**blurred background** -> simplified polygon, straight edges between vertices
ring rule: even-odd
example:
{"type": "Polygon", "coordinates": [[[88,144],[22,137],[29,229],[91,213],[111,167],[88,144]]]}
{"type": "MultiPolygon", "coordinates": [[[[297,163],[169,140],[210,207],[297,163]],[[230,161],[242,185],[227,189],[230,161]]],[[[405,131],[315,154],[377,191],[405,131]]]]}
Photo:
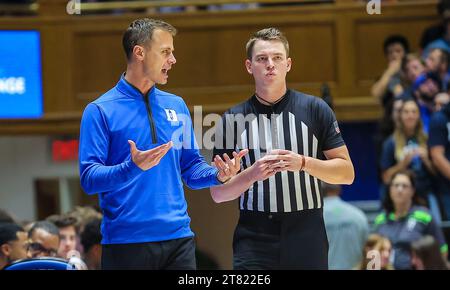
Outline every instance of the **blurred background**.
{"type": "MultiPolygon", "coordinates": [[[[80,187],[78,167],[78,138],[81,115],[85,106],[115,85],[127,65],[121,44],[122,34],[132,20],[143,17],[160,18],[174,25],[179,32],[174,41],[177,63],[172,70],[169,82],[162,89],[182,96],[190,108],[201,104],[204,114],[222,112],[250,97],[254,90],[253,79],[244,69],[245,45],[252,32],[271,26],[282,29],[290,43],[293,68],[288,75],[288,87],[325,99],[334,109],[355,167],[356,177],[354,184],[342,188],[341,198],[364,211],[370,226],[382,209],[381,204],[386,188],[382,176],[389,167],[382,162],[383,143],[395,130],[394,104],[397,97],[409,92],[413,96],[418,87],[416,79],[436,69],[426,63],[429,43],[447,37],[447,20],[450,15],[450,2],[434,0],[408,0],[374,1],[352,0],[242,1],[202,0],[152,1],[0,0],[0,208],[22,226],[55,215],[63,215],[74,211],[77,207],[98,210],[97,198],[84,193],[80,187]],[[417,56],[417,67],[410,68],[403,58],[410,52],[417,56]]],[[[208,190],[192,191],[186,188],[186,197],[198,248],[210,263],[206,268],[230,269],[232,260],[232,238],[239,211],[237,201],[220,204],[213,203],[208,190]]],[[[431,190],[437,201],[441,229],[447,234],[449,226],[439,198],[441,193],[431,190]]],[[[446,95],[448,87],[446,82],[432,97],[440,93],[446,95]]],[[[206,159],[211,160],[211,151],[201,150],[206,159]]],[[[449,59],[441,57],[439,61],[448,66],[449,59]]]]}

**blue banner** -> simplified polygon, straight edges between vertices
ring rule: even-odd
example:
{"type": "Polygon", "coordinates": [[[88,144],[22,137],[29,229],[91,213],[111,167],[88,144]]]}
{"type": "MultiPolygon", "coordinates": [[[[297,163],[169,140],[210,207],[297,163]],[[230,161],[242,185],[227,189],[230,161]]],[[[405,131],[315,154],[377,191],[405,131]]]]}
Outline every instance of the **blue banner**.
{"type": "Polygon", "coordinates": [[[41,62],[40,35],[38,31],[0,31],[0,118],[38,118],[42,116],[43,112],[41,62]]]}

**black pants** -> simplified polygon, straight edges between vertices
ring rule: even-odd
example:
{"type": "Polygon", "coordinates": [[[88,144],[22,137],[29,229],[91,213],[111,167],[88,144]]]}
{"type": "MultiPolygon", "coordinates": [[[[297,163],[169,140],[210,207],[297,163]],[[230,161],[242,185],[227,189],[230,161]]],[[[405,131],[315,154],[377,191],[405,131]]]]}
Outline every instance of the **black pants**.
{"type": "Polygon", "coordinates": [[[266,213],[245,211],[241,211],[239,221],[234,234],[233,248],[234,252],[233,262],[235,270],[255,270],[284,269],[328,269],[328,241],[325,228],[322,209],[313,209],[290,213],[266,213]]]}
{"type": "Polygon", "coordinates": [[[158,270],[162,269],[169,270],[196,270],[195,247],[194,237],[184,238],[160,242],[141,243],[131,244],[116,244],[102,245],[102,270],[158,270]]]}

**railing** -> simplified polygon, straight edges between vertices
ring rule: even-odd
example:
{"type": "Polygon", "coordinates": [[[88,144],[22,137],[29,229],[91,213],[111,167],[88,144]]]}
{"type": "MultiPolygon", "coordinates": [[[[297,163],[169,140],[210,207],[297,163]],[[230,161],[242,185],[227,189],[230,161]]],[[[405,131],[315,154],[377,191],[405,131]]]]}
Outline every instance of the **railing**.
{"type": "MultiPolygon", "coordinates": [[[[149,0],[127,1],[117,1],[85,2],[89,0],[24,0],[22,4],[13,1],[9,2],[3,2],[0,0],[0,16],[5,15],[45,15],[50,14],[54,15],[71,14],[79,15],[121,11],[123,13],[141,11],[150,11],[154,9],[165,7],[173,7],[182,8],[181,11],[188,12],[196,11],[205,7],[212,6],[217,6],[229,4],[248,4],[248,8],[263,8],[267,6],[309,5],[320,4],[328,4],[332,3],[338,5],[354,4],[358,2],[365,3],[369,0],[149,0]],[[69,9],[76,9],[79,13],[65,13],[69,9]]],[[[388,3],[408,3],[421,1],[419,0],[393,0],[388,3]]]]}
{"type": "Polygon", "coordinates": [[[82,14],[85,12],[91,14],[120,10],[125,12],[128,11],[142,10],[165,7],[180,7],[187,12],[196,10],[200,7],[206,7],[210,5],[239,4],[249,4],[250,8],[255,6],[269,4],[282,6],[296,4],[300,5],[311,4],[318,4],[340,2],[349,2],[349,0],[261,0],[175,0],[168,0],[124,1],[84,2],[87,0],[38,0],[33,3],[32,2],[20,4],[12,4],[0,2],[0,15],[19,14],[42,14],[40,8],[45,5],[46,7],[50,5],[78,9],[82,12],[73,14],[82,14]]]}
{"type": "Polygon", "coordinates": [[[124,1],[81,3],[81,9],[87,11],[97,11],[117,9],[137,9],[142,8],[165,7],[173,7],[204,6],[211,5],[234,4],[277,4],[281,5],[290,4],[307,4],[330,3],[334,2],[334,0],[263,0],[258,1],[252,0],[177,0],[165,1],[158,0],[154,1],[124,1]]]}

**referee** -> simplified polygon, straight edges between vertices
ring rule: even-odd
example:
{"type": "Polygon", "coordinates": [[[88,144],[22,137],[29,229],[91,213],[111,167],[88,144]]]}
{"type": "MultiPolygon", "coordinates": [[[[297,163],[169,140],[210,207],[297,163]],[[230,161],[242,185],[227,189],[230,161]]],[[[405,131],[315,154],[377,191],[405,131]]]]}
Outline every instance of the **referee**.
{"type": "Polygon", "coordinates": [[[333,184],[351,184],[354,179],[354,169],[333,112],[325,102],[320,99],[287,88],[286,75],[290,71],[292,62],[289,56],[289,44],[284,35],[276,28],[268,28],[256,32],[246,44],[247,54],[245,65],[249,74],[253,75],[255,82],[255,93],[246,101],[228,110],[222,117],[222,122],[216,128],[214,155],[216,160],[225,153],[230,154],[235,150],[249,149],[249,154],[242,159],[243,171],[223,185],[211,188],[211,195],[216,202],[223,202],[239,198],[240,216],[234,235],[233,248],[234,254],[233,261],[234,269],[328,269],[328,243],[323,218],[323,201],[320,180],[333,184]]]}

